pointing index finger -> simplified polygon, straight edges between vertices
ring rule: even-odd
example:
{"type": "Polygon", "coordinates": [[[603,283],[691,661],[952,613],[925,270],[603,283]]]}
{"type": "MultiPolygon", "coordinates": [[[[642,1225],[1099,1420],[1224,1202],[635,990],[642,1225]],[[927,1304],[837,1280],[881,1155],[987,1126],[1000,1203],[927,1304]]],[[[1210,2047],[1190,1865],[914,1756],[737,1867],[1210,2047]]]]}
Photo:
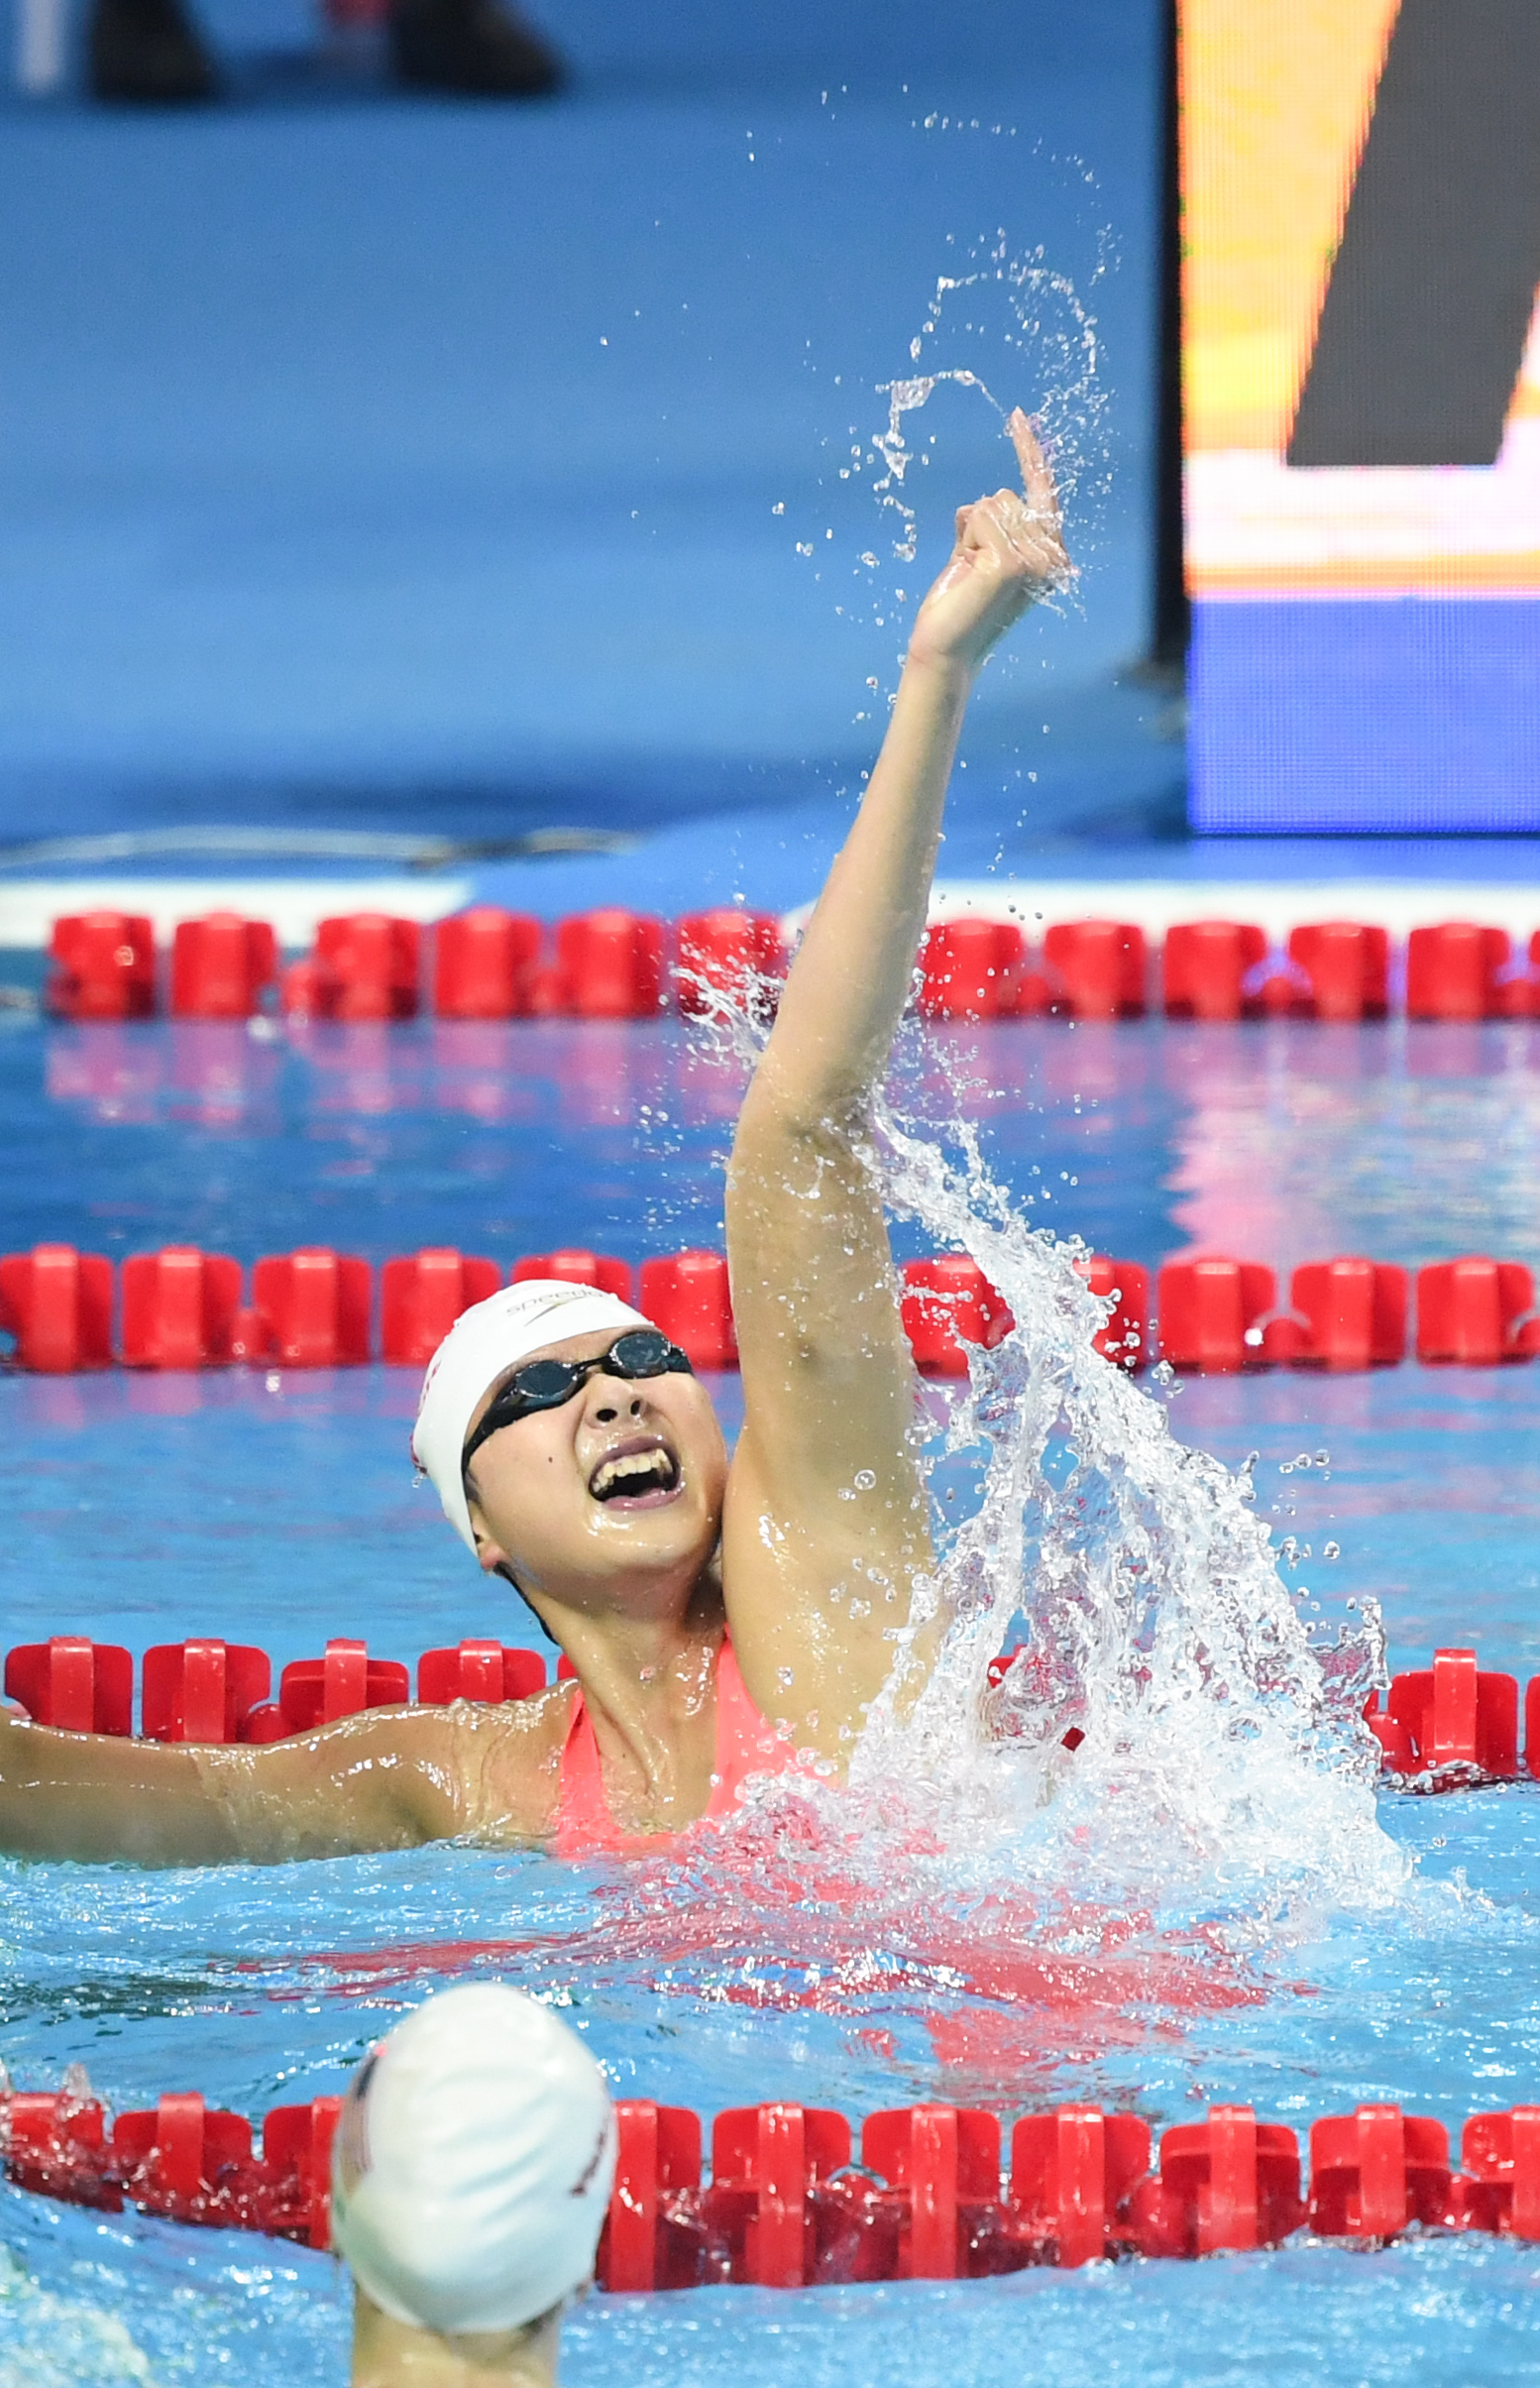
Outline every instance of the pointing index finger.
{"type": "Polygon", "coordinates": [[[1025,493],[1032,512],[1057,515],[1057,494],[1053,476],[1033,425],[1021,408],[1017,406],[1008,418],[1006,429],[1016,450],[1025,493]]]}

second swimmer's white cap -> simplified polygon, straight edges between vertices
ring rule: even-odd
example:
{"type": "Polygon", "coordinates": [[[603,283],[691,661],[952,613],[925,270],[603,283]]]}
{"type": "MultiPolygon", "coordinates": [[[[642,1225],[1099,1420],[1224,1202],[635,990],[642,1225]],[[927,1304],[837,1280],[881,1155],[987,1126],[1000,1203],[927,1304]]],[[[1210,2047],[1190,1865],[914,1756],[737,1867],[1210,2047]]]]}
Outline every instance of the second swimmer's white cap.
{"type": "Polygon", "coordinates": [[[503,1289],[462,1312],[428,1364],[412,1438],[413,1458],[437,1488],[445,1515],[472,1552],[476,1545],[464,1489],[462,1453],[471,1417],[492,1384],[538,1350],[571,1337],[649,1324],[642,1314],[610,1293],[562,1281],[535,1278],[503,1289]]]}
{"type": "Polygon", "coordinates": [[[362,2068],[343,2109],[333,2153],[332,2240],[371,2300],[392,2319],[447,2335],[516,2330],[549,2310],[590,2279],[612,2183],[615,2137],[612,2108],[602,2075],[577,2035],[537,2000],[502,1985],[460,1987],[437,1994],[402,2023],[362,2068]]]}

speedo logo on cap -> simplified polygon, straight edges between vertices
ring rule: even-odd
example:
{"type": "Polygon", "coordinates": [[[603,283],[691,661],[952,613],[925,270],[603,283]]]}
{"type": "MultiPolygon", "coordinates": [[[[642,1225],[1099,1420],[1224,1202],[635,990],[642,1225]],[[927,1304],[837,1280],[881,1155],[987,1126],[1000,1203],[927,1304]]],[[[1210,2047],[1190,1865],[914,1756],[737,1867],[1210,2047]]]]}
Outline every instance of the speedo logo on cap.
{"type": "Polygon", "coordinates": [[[338,2121],[336,2148],[338,2166],[349,2191],[370,2171],[372,2162],[368,2122],[367,2100],[369,2090],[378,2068],[383,2050],[377,2047],[364,2062],[352,2083],[338,2121]]]}
{"type": "Polygon", "coordinates": [[[602,2125],[592,2154],[583,2172],[573,2186],[569,2194],[575,2198],[585,2195],[592,2185],[604,2161],[609,2138],[609,2121],[607,2115],[602,2125]]]}

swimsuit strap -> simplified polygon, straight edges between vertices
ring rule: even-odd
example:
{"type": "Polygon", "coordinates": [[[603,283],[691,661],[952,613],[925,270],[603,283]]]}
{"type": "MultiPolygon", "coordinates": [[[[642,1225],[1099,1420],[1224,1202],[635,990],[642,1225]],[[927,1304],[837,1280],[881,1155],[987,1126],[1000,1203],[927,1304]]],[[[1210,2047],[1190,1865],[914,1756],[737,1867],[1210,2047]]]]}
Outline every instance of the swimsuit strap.
{"type": "Polygon", "coordinates": [[[773,1729],[747,1693],[731,1642],[724,1636],[718,1654],[715,1677],[716,1707],[716,1753],[714,1787],[706,1815],[715,1818],[732,1813],[744,1782],[755,1775],[777,1775],[795,1767],[796,1756],[791,1744],[773,1729]]]}
{"type": "MultiPolygon", "coordinates": [[[[623,1836],[616,1825],[605,1794],[597,1740],[580,1684],[575,1691],[569,1727],[560,1762],[559,1798],[553,1854],[567,1860],[623,1852],[637,1854],[668,1847],[676,1835],[623,1836]]],[[[729,1815],[736,1807],[741,1787],[752,1776],[785,1772],[797,1763],[791,1745],[775,1732],[751,1700],[729,1641],[724,1637],[718,1650],[715,1670],[716,1744],[712,1794],[706,1813],[711,1819],[729,1815]]]]}
{"type": "Polygon", "coordinates": [[[580,1684],[575,1689],[569,1727],[560,1762],[558,1814],[553,1853],[560,1859],[571,1860],[620,1850],[622,1843],[605,1798],[598,1744],[580,1684]]]}

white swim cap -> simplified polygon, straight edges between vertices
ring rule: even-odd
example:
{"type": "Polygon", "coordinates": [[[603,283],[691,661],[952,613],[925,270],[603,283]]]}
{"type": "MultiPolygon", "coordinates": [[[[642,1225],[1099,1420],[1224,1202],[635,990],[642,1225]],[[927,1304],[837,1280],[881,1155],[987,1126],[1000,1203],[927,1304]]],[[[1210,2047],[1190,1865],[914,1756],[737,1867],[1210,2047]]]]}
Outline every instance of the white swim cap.
{"type": "Polygon", "coordinates": [[[574,2032],[543,2005],[506,1986],[490,1984],[452,1989],[431,1998],[394,2031],[362,2069],[343,2110],[333,2154],[331,2240],[382,2312],[400,2322],[445,2334],[515,2330],[545,2313],[590,2279],[612,2185],[616,2130],[604,2077],[574,2032]]]}
{"type": "Polygon", "coordinates": [[[437,1488],[446,1517],[473,1552],[476,1546],[464,1490],[462,1456],[471,1418],[490,1385],[521,1361],[549,1344],[598,1331],[649,1324],[640,1312],[609,1293],[561,1281],[536,1279],[505,1288],[462,1312],[428,1364],[412,1438],[413,1458],[437,1488]]]}

